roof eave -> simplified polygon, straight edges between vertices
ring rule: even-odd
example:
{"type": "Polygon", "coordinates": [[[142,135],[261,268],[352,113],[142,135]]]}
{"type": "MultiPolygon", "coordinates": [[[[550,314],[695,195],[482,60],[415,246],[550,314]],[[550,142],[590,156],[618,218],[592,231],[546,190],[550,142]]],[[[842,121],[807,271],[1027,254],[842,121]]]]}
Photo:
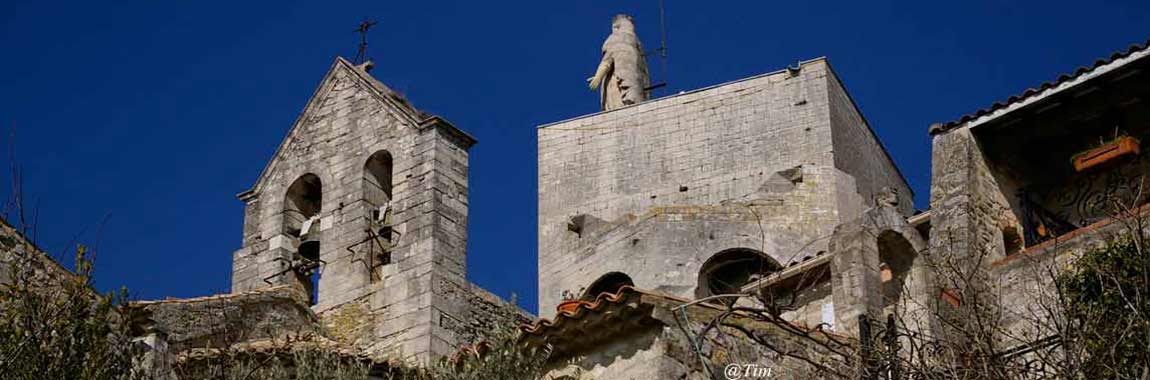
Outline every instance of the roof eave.
{"type": "Polygon", "coordinates": [[[1140,45],[1134,45],[1126,51],[1113,54],[1109,60],[1098,60],[1091,69],[1082,68],[1072,76],[1064,75],[1054,84],[1044,84],[1040,90],[1029,89],[1023,95],[1013,97],[1005,103],[997,103],[988,109],[981,110],[953,122],[932,124],[929,129],[929,135],[936,135],[963,128],[972,128],[989,123],[1011,113],[1039,102],[1052,96],[1079,87],[1093,79],[1122,68],[1145,57],[1150,54],[1150,40],[1140,45]]]}

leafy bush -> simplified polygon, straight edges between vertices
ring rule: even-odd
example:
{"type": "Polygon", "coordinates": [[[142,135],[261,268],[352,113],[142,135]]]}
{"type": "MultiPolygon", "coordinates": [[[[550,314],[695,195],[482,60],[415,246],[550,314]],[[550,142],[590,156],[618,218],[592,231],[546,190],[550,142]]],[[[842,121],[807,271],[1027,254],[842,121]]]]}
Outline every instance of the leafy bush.
{"type": "Polygon", "coordinates": [[[17,258],[9,269],[10,282],[0,287],[0,372],[7,379],[66,379],[95,380],[140,378],[133,371],[132,359],[135,352],[126,324],[116,311],[126,301],[127,293],[99,295],[91,287],[92,263],[86,249],[80,246],[76,255],[76,272],[74,276],[47,277],[36,271],[30,257],[17,258]]]}
{"type": "Polygon", "coordinates": [[[224,350],[206,359],[182,362],[175,367],[179,379],[258,380],[367,380],[370,367],[368,361],[341,355],[335,352],[315,347],[285,347],[268,352],[256,352],[233,349],[224,350]]]}
{"type": "Polygon", "coordinates": [[[1071,270],[1058,279],[1059,286],[1067,298],[1067,319],[1076,332],[1077,345],[1081,348],[1081,373],[1093,374],[1099,378],[1137,378],[1144,375],[1145,367],[1150,360],[1147,348],[1150,344],[1150,267],[1150,259],[1136,237],[1127,237],[1112,242],[1105,247],[1088,252],[1071,265],[1071,270]]]}
{"type": "Polygon", "coordinates": [[[285,380],[365,380],[371,378],[380,378],[388,380],[535,380],[541,378],[547,357],[545,351],[532,348],[519,341],[517,326],[509,325],[491,333],[492,337],[486,342],[446,358],[438,359],[423,367],[374,363],[364,358],[343,354],[305,342],[298,344],[286,341],[274,343],[269,348],[257,351],[238,346],[213,352],[198,358],[185,359],[175,365],[178,378],[186,380],[197,379],[244,380],[254,379],[285,380]]]}
{"type": "Polygon", "coordinates": [[[398,380],[533,380],[542,378],[548,355],[548,351],[528,346],[519,340],[519,329],[515,326],[504,326],[501,330],[492,332],[489,340],[444,360],[440,360],[424,370],[417,371],[393,379],[398,380]]]}

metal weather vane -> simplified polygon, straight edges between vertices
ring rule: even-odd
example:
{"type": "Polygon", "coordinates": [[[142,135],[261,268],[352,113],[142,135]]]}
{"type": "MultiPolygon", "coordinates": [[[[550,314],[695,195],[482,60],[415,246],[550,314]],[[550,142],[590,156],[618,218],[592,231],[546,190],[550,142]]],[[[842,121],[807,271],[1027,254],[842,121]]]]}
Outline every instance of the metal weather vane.
{"type": "Polygon", "coordinates": [[[363,64],[366,60],[366,50],[368,45],[367,40],[367,34],[370,28],[379,23],[365,18],[360,24],[355,31],[359,33],[361,37],[361,41],[359,45],[357,54],[353,62],[356,64],[363,64]]]}

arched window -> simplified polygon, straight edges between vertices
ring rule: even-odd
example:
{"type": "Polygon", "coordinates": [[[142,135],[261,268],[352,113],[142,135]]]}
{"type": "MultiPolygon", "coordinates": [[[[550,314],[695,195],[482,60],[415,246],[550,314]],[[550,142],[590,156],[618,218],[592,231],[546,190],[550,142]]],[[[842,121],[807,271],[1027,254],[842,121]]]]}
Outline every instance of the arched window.
{"type": "Polygon", "coordinates": [[[369,157],[365,164],[364,172],[363,191],[364,191],[363,200],[376,207],[381,206],[389,202],[392,198],[392,188],[393,162],[392,157],[388,151],[378,151],[369,157]]]}
{"type": "Polygon", "coordinates": [[[381,278],[377,268],[391,263],[390,251],[392,247],[394,237],[391,216],[394,212],[391,206],[391,201],[393,197],[393,159],[390,153],[384,149],[371,155],[364,164],[363,178],[362,183],[364,204],[367,209],[367,215],[371,225],[370,230],[375,235],[365,237],[371,243],[364,246],[370,251],[366,254],[369,271],[370,282],[378,282],[381,278]]]}
{"type": "Polygon", "coordinates": [[[585,300],[592,301],[598,297],[601,293],[616,293],[624,286],[634,286],[634,283],[628,275],[620,272],[610,272],[600,277],[589,286],[582,297],[585,300]]]}
{"type": "Polygon", "coordinates": [[[289,187],[285,195],[283,216],[284,220],[283,229],[285,234],[298,239],[297,250],[293,256],[293,264],[297,279],[307,292],[311,304],[318,302],[318,292],[320,253],[320,243],[318,238],[320,213],[322,209],[322,186],[319,178],[313,174],[305,174],[293,182],[289,187]]]}
{"type": "Polygon", "coordinates": [[[883,315],[889,315],[896,312],[903,300],[903,296],[906,288],[906,281],[916,255],[915,251],[909,241],[895,231],[888,230],[881,233],[878,238],[878,245],[880,264],[880,277],[882,292],[883,315]]]}
{"type": "MultiPolygon", "coordinates": [[[[698,284],[696,290],[696,298],[702,298],[714,295],[740,293],[743,286],[779,270],[781,267],[776,261],[760,251],[744,248],[737,248],[722,251],[714,255],[703,264],[698,275],[698,284]]],[[[733,299],[719,301],[731,302],[733,299]]]]}
{"type": "Polygon", "coordinates": [[[318,227],[305,223],[317,217],[322,209],[322,187],[319,178],[313,174],[305,174],[293,182],[289,187],[285,196],[284,209],[284,232],[294,237],[300,237],[313,230],[309,228],[305,231],[303,227],[318,227]]]}
{"type": "MultiPolygon", "coordinates": [[[[365,164],[363,183],[363,199],[369,209],[371,219],[380,224],[387,224],[385,219],[390,211],[390,202],[392,198],[392,191],[393,159],[388,151],[378,151],[368,158],[365,164]]],[[[386,231],[380,231],[381,237],[387,240],[391,240],[390,225],[386,225],[386,231]]]]}

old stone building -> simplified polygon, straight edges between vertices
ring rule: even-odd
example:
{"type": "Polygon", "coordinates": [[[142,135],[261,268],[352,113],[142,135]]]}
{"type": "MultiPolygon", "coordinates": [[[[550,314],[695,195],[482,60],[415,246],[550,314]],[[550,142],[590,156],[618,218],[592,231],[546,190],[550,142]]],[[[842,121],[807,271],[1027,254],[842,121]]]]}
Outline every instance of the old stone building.
{"type": "MultiPolygon", "coordinates": [[[[808,363],[737,335],[700,339],[692,334],[735,303],[778,310],[779,325],[744,313],[730,317],[792,351],[815,357],[827,355],[830,341],[854,348],[866,321],[901,315],[900,328],[928,335],[941,331],[936,315],[964,307],[963,291],[926,263],[928,258],[952,258],[987,275],[974,278],[1002,311],[993,324],[1004,326],[998,349],[1019,353],[1020,337],[1056,334],[1035,321],[1035,293],[1052,287],[1041,266],[1059,263],[1130,228],[1114,219],[1110,200],[1125,200],[1126,211],[1143,212],[1149,163],[1139,144],[1150,136],[1150,41],[951,123],[931,125],[932,168],[928,211],[914,211],[911,189],[825,57],[776,71],[660,98],[648,99],[650,81],[630,18],[616,17],[614,39],[590,84],[617,86],[599,91],[604,111],[537,127],[539,318],[521,326],[523,342],[554,348],[548,379],[711,379],[714,363],[759,363],[780,370],[773,378],[807,378],[814,373],[808,363]],[[797,340],[796,333],[818,332],[797,340]]],[[[356,352],[418,364],[449,355],[496,327],[523,323],[529,316],[466,280],[469,149],[477,140],[440,117],[423,113],[370,75],[371,63],[356,65],[337,57],[253,186],[238,195],[245,208],[241,247],[233,253],[232,293],[191,299],[136,302],[140,336],[160,364],[195,350],[308,334],[356,352]]],[[[46,278],[67,274],[6,223],[0,224],[0,270],[24,262],[46,278]]]]}
{"type": "MultiPolygon", "coordinates": [[[[644,300],[658,297],[723,303],[714,296],[770,289],[788,299],[786,317],[798,324],[847,331],[869,302],[881,308],[881,300],[851,291],[866,286],[877,292],[882,285],[853,271],[830,271],[835,249],[860,251],[835,262],[839,265],[880,264],[873,248],[844,236],[872,231],[839,231],[835,228],[867,216],[879,215],[883,227],[898,225],[903,233],[887,240],[920,249],[924,239],[906,222],[913,212],[909,187],[825,58],[818,58],[782,70],[538,127],[539,197],[539,315],[553,318],[528,329],[538,335],[555,335],[572,354],[590,355],[580,364],[586,378],[678,378],[692,372],[692,357],[668,353],[673,318],[641,324],[634,339],[624,334],[564,334],[565,327],[610,311],[614,292],[639,293],[644,300]],[[566,299],[586,300],[585,312],[554,314],[555,307],[566,299]],[[644,360],[602,357],[603,351],[641,352],[644,360]]],[[[634,312],[654,319],[660,312],[634,312]]]]}
{"type": "Polygon", "coordinates": [[[368,74],[372,64],[353,65],[338,57],[254,186],[238,196],[246,203],[243,247],[235,252],[231,291],[239,293],[284,284],[304,290],[315,313],[346,340],[369,351],[424,359],[445,355],[474,339],[474,322],[490,320],[491,305],[503,302],[465,280],[468,201],[468,149],[477,141],[440,117],[423,113],[368,74]],[[334,321],[345,321],[343,326],[333,326],[334,321]]]}
{"type": "Polygon", "coordinates": [[[1053,324],[1034,323],[1039,305],[1029,301],[1053,296],[1048,268],[1068,266],[1067,261],[1089,248],[1097,247],[1132,228],[1115,216],[1145,215],[1147,188],[1150,184],[1150,162],[1140,151],[1141,142],[1150,140],[1150,58],[1150,41],[1101,59],[1088,66],[952,122],[930,126],[933,146],[930,201],[931,249],[938,254],[969,258],[968,262],[988,268],[987,287],[996,290],[1004,312],[1001,322],[1010,337],[1003,337],[1003,349],[1022,344],[1017,337],[1051,337],[1058,333],[1053,324]]]}
{"type": "MultiPolygon", "coordinates": [[[[848,341],[860,337],[862,318],[881,322],[891,315],[894,328],[924,337],[947,333],[956,327],[939,325],[943,316],[969,311],[966,297],[991,295],[978,305],[992,321],[995,347],[1007,359],[1052,346],[1058,329],[1040,309],[1053,291],[1051,269],[1131,228],[1115,221],[1112,200],[1121,199],[1128,210],[1142,210],[1147,189],[1145,158],[1139,154],[1140,141],[1147,139],[1147,44],[1142,44],[955,122],[932,126],[933,164],[929,211],[913,214],[907,185],[825,59],[813,60],[776,72],[542,126],[537,130],[539,151],[539,302],[542,319],[525,330],[533,340],[554,344],[562,357],[579,359],[553,368],[555,378],[708,378],[706,362],[735,354],[787,370],[786,379],[810,376],[805,367],[749,341],[714,342],[693,335],[715,310],[724,310],[724,295],[759,294],[795,328],[817,329],[848,341]],[[970,282],[956,281],[947,270],[976,274],[970,282]],[[943,261],[963,268],[943,268],[943,261]]],[[[795,334],[779,333],[778,344],[816,355],[819,348],[786,341],[795,334]]]]}
{"type": "Polygon", "coordinates": [[[477,141],[441,118],[421,112],[369,74],[372,63],[356,65],[337,57],[252,188],[238,195],[245,205],[242,247],[233,253],[232,294],[186,299],[139,302],[134,305],[145,318],[137,323],[163,336],[173,356],[184,357],[190,349],[217,348],[296,336],[311,336],[375,358],[420,363],[455,352],[462,345],[476,342],[485,331],[518,323],[527,314],[466,280],[466,251],[468,203],[468,149],[477,141]]]}
{"type": "Polygon", "coordinates": [[[603,288],[594,287],[598,278],[617,278],[628,284],[678,297],[703,297],[730,289],[751,274],[734,267],[761,267],[775,271],[825,254],[835,226],[859,217],[882,188],[892,188],[908,200],[897,206],[900,215],[910,216],[909,188],[824,58],[800,63],[798,67],[539,127],[539,265],[541,314],[547,315],[565,295],[594,295],[603,288]]]}

